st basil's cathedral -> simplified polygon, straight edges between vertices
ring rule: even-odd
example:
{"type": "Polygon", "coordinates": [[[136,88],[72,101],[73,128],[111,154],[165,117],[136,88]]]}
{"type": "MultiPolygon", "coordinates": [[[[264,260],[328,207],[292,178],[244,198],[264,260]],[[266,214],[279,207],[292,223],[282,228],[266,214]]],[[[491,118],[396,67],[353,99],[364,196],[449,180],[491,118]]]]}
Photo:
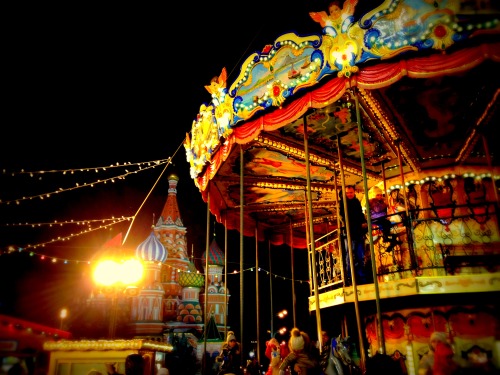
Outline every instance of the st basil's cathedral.
{"type": "MultiPolygon", "coordinates": [[[[223,275],[225,257],[215,240],[211,242],[208,252],[208,263],[206,259],[206,251],[202,254],[203,274],[196,269],[193,255],[188,256],[186,236],[187,230],[183,223],[177,201],[177,185],[180,177],[173,173],[168,176],[169,186],[167,199],[160,216],[147,238],[135,248],[135,256],[143,261],[144,269],[144,279],[140,286],[130,295],[118,298],[117,329],[116,337],[154,340],[175,345],[181,343],[193,348],[198,360],[202,359],[204,348],[209,355],[213,355],[219,350],[229,328],[226,324],[227,310],[230,295],[225,286],[223,275]],[[208,275],[208,298],[205,289],[205,275],[208,275]],[[207,328],[204,324],[203,315],[208,317],[207,328]]],[[[110,315],[109,300],[103,291],[93,290],[87,304],[94,317],[99,316],[104,324],[110,315]]],[[[104,252],[117,250],[103,248],[99,256],[104,252]]]]}

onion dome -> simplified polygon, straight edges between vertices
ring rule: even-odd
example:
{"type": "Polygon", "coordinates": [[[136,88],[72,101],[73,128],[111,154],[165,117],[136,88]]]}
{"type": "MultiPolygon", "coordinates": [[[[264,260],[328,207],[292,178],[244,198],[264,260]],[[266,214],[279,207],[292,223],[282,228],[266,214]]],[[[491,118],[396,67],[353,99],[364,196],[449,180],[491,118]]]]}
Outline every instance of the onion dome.
{"type": "MultiPolygon", "coordinates": [[[[208,251],[209,251],[208,264],[211,265],[217,265],[224,266],[225,260],[224,254],[223,253],[219,247],[214,239],[212,241],[208,251]]],[[[202,257],[204,264],[206,261],[206,252],[204,252],[202,257]]]]}
{"type": "Polygon", "coordinates": [[[146,240],[137,246],[136,251],[136,256],[145,261],[164,262],[167,258],[167,251],[163,244],[158,240],[153,230],[146,240]]]}
{"type": "Polygon", "coordinates": [[[190,262],[186,271],[179,272],[179,276],[178,283],[183,287],[203,287],[205,283],[205,279],[203,274],[198,273],[196,268],[194,264],[190,262]]]}

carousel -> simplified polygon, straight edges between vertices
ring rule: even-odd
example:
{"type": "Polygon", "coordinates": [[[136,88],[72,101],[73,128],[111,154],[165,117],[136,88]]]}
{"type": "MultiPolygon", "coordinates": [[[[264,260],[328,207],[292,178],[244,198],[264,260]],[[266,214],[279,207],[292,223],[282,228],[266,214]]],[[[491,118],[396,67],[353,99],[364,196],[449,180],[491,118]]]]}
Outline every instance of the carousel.
{"type": "Polygon", "coordinates": [[[246,58],[237,77],[229,83],[225,67],[206,87],[211,102],[202,104],[185,142],[191,177],[218,222],[258,241],[308,251],[311,286],[307,303],[316,320],[318,335],[327,322],[345,336],[354,337],[359,349],[359,366],[364,369],[368,360],[379,352],[400,364],[403,373],[416,374],[418,362],[428,349],[430,334],[443,331],[454,347],[457,362],[472,369],[485,363],[500,369],[500,258],[499,205],[500,171],[495,126],[499,124],[500,11],[494,2],[403,0],[383,1],[377,8],[359,10],[358,0],[348,0],[342,3],[334,2],[326,9],[311,9],[309,17],[317,23],[317,34],[305,35],[287,33],[246,58]],[[346,283],[343,257],[353,249],[344,238],[349,232],[338,211],[346,186],[353,186],[366,214],[370,209],[368,201],[375,188],[381,190],[387,199],[391,233],[398,238],[396,246],[390,246],[367,214],[366,268],[373,277],[369,284],[346,283]]]}

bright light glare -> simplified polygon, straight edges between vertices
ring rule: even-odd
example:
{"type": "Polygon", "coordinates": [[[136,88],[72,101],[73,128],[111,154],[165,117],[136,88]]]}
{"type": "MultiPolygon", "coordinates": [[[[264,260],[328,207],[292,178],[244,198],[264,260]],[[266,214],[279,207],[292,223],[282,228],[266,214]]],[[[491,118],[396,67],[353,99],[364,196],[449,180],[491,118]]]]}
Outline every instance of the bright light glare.
{"type": "Polygon", "coordinates": [[[136,259],[131,259],[121,264],[120,264],[112,260],[105,260],[98,263],[94,271],[94,280],[99,284],[106,286],[111,286],[117,283],[121,283],[125,285],[128,285],[136,283],[141,280],[143,273],[143,267],[141,262],[136,259]]]}
{"type": "Polygon", "coordinates": [[[62,319],[66,318],[68,314],[68,310],[66,308],[62,308],[64,309],[61,309],[60,314],[60,318],[62,319]]]}
{"type": "Polygon", "coordinates": [[[94,280],[99,284],[107,286],[111,286],[118,281],[118,265],[115,261],[109,260],[105,260],[99,263],[98,263],[94,271],[94,280]]]}
{"type": "Polygon", "coordinates": [[[143,265],[139,260],[135,259],[129,259],[122,264],[120,268],[120,275],[119,279],[123,284],[128,285],[134,284],[138,282],[142,279],[143,275],[143,265]]]}

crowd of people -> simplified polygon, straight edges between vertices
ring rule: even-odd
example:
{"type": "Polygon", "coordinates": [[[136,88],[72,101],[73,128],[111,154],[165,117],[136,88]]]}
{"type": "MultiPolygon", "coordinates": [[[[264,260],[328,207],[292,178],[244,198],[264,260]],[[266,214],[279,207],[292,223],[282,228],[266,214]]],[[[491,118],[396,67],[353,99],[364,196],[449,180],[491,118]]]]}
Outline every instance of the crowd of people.
{"type": "Polygon", "coordinates": [[[330,355],[332,352],[332,339],[330,334],[326,331],[322,331],[321,340],[317,342],[311,340],[309,334],[295,327],[290,332],[290,339],[286,342],[280,342],[274,337],[266,342],[265,356],[268,360],[269,364],[266,370],[261,367],[256,358],[248,360],[245,368],[243,365],[241,349],[240,343],[235,338],[234,332],[229,331],[226,340],[222,345],[220,353],[216,358],[212,374],[217,375],[241,375],[245,374],[256,375],[265,371],[265,375],[324,375],[328,374],[327,369],[331,362],[330,355]]]}
{"type": "MultiPolygon", "coordinates": [[[[307,333],[295,327],[290,332],[290,336],[287,342],[280,342],[274,337],[266,341],[265,356],[269,363],[267,369],[262,368],[255,357],[247,361],[245,367],[242,360],[241,345],[236,339],[234,332],[230,330],[215,363],[213,375],[241,375],[245,374],[256,375],[265,371],[265,375],[314,375],[353,374],[377,375],[382,373],[386,375],[403,375],[409,373],[405,364],[400,361],[394,360],[390,355],[378,353],[374,356],[367,359],[364,372],[358,366],[352,358],[348,347],[348,353],[344,354],[340,353],[340,347],[347,345],[343,342],[349,339],[334,338],[327,330],[321,331],[321,337],[317,342],[313,341],[307,333]]],[[[498,374],[498,372],[490,363],[472,366],[457,362],[453,347],[444,332],[433,332],[430,337],[428,350],[426,354],[422,356],[417,366],[417,375],[458,375],[481,374],[498,374]]]]}
{"type": "MultiPolygon", "coordinates": [[[[266,342],[266,347],[265,354],[269,361],[269,366],[265,375],[321,375],[319,351],[311,340],[306,332],[301,331],[297,328],[293,328],[287,345],[281,344],[274,337],[266,342]]],[[[215,375],[226,375],[230,374],[239,375],[243,374],[241,346],[237,340],[233,331],[229,331],[226,340],[222,346],[220,353],[216,358],[214,370],[215,375]]],[[[259,374],[260,366],[255,358],[248,361],[245,368],[245,374],[259,374]]]]}
{"type": "MultiPolygon", "coordinates": [[[[321,337],[317,342],[313,341],[307,333],[295,327],[290,332],[290,336],[287,342],[280,342],[274,337],[266,342],[265,355],[269,363],[265,375],[324,375],[355,374],[376,375],[382,373],[386,375],[403,375],[409,373],[405,364],[394,360],[389,355],[378,353],[367,360],[364,373],[351,357],[348,339],[335,338],[326,330],[321,331],[321,337]],[[347,352],[341,352],[347,348],[347,352]]],[[[422,356],[418,364],[417,375],[441,375],[498,374],[498,370],[494,368],[490,361],[472,366],[467,366],[457,361],[453,347],[444,332],[433,332],[430,337],[428,352],[422,356]]],[[[264,372],[255,356],[244,363],[240,345],[233,331],[229,331],[226,340],[222,345],[220,352],[217,356],[211,374],[216,375],[258,375],[264,372]]],[[[144,373],[145,364],[141,354],[132,354],[126,357],[124,374],[140,375],[144,373]]],[[[108,375],[119,374],[113,364],[106,364],[108,375]]],[[[168,370],[157,374],[168,374],[168,370]]]]}

